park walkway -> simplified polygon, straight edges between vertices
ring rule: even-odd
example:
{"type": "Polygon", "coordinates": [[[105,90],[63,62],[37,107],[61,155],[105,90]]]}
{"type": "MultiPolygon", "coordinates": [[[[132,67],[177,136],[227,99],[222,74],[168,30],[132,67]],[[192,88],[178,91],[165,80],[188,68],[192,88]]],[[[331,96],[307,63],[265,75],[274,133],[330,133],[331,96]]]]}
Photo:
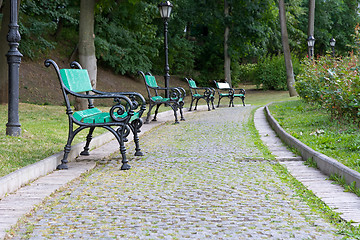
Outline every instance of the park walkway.
{"type": "Polygon", "coordinates": [[[169,122],[146,133],[141,138],[141,146],[145,154],[141,159],[130,156],[132,169],[128,171],[120,171],[116,155],[109,159],[107,163],[100,165],[83,178],[76,181],[47,200],[20,224],[14,239],[170,239],[342,239],[336,233],[336,229],[311,210],[305,203],[300,200],[287,184],[281,181],[275,170],[279,165],[274,161],[266,160],[261,152],[254,144],[251,133],[246,127],[252,107],[223,108],[187,115],[187,121],[174,125],[169,122]]]}

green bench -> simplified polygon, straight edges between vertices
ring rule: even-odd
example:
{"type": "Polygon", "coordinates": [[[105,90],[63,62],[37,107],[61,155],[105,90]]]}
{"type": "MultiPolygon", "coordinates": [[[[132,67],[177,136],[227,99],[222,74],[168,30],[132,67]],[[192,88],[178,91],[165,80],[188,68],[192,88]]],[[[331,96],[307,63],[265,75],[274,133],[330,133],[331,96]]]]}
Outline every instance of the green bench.
{"type": "Polygon", "coordinates": [[[229,83],[225,82],[218,82],[214,80],[214,82],[216,86],[218,92],[219,98],[217,107],[219,107],[221,99],[225,97],[230,99],[229,103],[229,107],[234,107],[234,105],[233,101],[235,97],[239,97],[242,101],[244,107],[245,105],[244,101],[245,99],[245,90],[240,88],[239,89],[235,89],[231,87],[229,83]]]}
{"type": "Polygon", "coordinates": [[[210,104],[211,102],[212,106],[212,109],[215,109],[214,104],[214,99],[215,91],[213,88],[207,87],[197,87],[196,82],[192,79],[185,78],[186,81],[188,82],[191,94],[191,102],[190,106],[189,111],[192,111],[192,105],[194,101],[196,101],[195,104],[194,110],[198,109],[197,108],[198,101],[203,98],[206,102],[208,107],[208,111],[211,111],[210,104]]]}
{"type": "Polygon", "coordinates": [[[126,149],[124,145],[131,130],[132,131],[135,144],[135,156],[142,156],[143,154],[140,150],[138,134],[142,125],[142,121],[141,117],[146,108],[146,104],[145,100],[141,94],[134,92],[104,92],[93,89],[90,80],[87,70],[81,68],[80,64],[76,62],[71,63],[71,69],[60,69],[54,61],[49,59],[44,62],[46,67],[53,66],[55,70],[60,83],[61,90],[66,104],[66,114],[68,115],[69,125],[68,139],[64,149],[64,155],[60,165],[57,166],[57,169],[67,169],[67,158],[70,151],[72,142],[75,136],[81,131],[85,129],[89,129],[84,150],[79,154],[84,155],[89,155],[89,147],[94,129],[97,127],[105,128],[114,135],[120,146],[120,150],[122,157],[122,163],[121,170],[127,170],[131,168],[126,158],[126,149]],[[88,109],[78,111],[74,111],[70,103],[69,96],[86,99],[88,103],[88,109]],[[113,99],[114,105],[110,108],[108,112],[104,112],[94,106],[93,99],[99,100],[102,99],[113,99]]]}
{"type": "Polygon", "coordinates": [[[149,119],[151,114],[152,107],[156,106],[155,113],[154,117],[152,121],[157,121],[157,116],[159,107],[163,104],[171,107],[174,113],[175,120],[175,124],[179,123],[177,115],[177,110],[179,110],[181,116],[180,120],[183,121],[185,120],[182,109],[184,104],[184,100],[186,93],[184,89],[180,87],[159,87],[155,77],[149,73],[144,74],[142,71],[139,71],[139,74],[143,77],[147,91],[149,100],[149,108],[146,119],[145,124],[149,123],[149,119]],[[164,97],[160,95],[160,91],[169,92],[169,97],[164,97]]]}

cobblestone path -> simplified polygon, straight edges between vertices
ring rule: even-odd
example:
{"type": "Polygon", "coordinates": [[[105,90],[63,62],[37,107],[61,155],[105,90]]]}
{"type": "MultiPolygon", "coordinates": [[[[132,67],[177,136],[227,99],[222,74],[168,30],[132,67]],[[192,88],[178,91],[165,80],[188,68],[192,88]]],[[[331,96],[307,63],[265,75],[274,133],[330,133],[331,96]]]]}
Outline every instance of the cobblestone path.
{"type": "Polygon", "coordinates": [[[99,167],[92,173],[79,180],[47,201],[21,224],[14,239],[28,238],[35,239],[255,239],[341,239],[335,228],[311,211],[307,205],[299,200],[288,186],[280,181],[272,166],[275,162],[263,161],[261,152],[255,147],[245,126],[250,116],[251,107],[222,108],[209,112],[204,112],[188,115],[187,121],[176,125],[166,124],[142,136],[141,144],[146,156],[131,161],[132,169],[128,171],[120,171],[118,162],[114,159],[108,163],[99,167]]]}

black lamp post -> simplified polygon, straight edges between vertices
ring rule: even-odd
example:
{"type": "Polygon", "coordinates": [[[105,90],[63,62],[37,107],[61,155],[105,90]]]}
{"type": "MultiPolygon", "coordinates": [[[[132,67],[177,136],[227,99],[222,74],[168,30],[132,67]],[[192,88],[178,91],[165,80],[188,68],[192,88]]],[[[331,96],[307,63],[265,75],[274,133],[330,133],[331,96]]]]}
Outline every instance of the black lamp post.
{"type": "Polygon", "coordinates": [[[309,52],[309,59],[312,59],[314,50],[315,39],[312,35],[310,36],[309,36],[307,40],[309,52]]]}
{"type": "Polygon", "coordinates": [[[10,11],[10,18],[9,31],[7,36],[7,40],[9,43],[10,49],[6,55],[9,68],[9,92],[8,115],[8,121],[6,131],[6,135],[15,136],[21,136],[21,125],[19,121],[18,109],[19,107],[19,69],[21,61],[22,54],[18,50],[19,42],[21,39],[18,29],[19,29],[17,22],[18,17],[17,14],[18,13],[17,8],[18,0],[11,0],[10,3],[11,10],[10,11]]]}
{"type": "MultiPolygon", "coordinates": [[[[166,2],[161,2],[158,6],[160,13],[160,14],[164,21],[164,39],[165,59],[165,65],[164,69],[165,73],[164,77],[165,81],[165,87],[168,88],[169,86],[169,81],[170,77],[169,72],[168,53],[167,33],[168,31],[168,20],[170,17],[171,12],[173,5],[169,2],[171,1],[164,1],[166,2]]],[[[169,96],[169,92],[167,89],[165,97],[168,98],[169,96]]]]}
{"type": "Polygon", "coordinates": [[[332,49],[332,56],[335,57],[335,48],[336,40],[333,38],[331,38],[330,41],[330,45],[332,49]]]}

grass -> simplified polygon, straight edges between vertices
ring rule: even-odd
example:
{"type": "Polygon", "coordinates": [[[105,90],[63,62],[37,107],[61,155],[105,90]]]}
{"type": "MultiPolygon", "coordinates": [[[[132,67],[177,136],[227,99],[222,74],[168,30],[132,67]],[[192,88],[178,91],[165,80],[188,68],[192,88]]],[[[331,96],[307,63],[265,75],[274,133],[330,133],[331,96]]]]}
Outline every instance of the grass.
{"type": "Polygon", "coordinates": [[[335,159],[340,162],[356,171],[360,172],[360,132],[358,126],[344,120],[339,121],[332,119],[329,113],[317,106],[309,104],[307,104],[301,100],[272,104],[269,107],[270,112],[283,128],[290,134],[313,149],[335,159]]]}
{"type": "MultiPolygon", "coordinates": [[[[0,177],[4,176],[16,170],[36,162],[63,150],[64,147],[67,140],[68,126],[68,122],[64,106],[46,106],[21,103],[19,106],[19,116],[21,125],[22,135],[21,137],[16,137],[6,136],[7,110],[7,105],[0,105],[0,122],[2,123],[0,126],[0,177]]],[[[84,141],[87,131],[82,131],[75,138],[74,143],[84,141]]]]}
{"type": "MultiPolygon", "coordinates": [[[[246,93],[245,104],[256,105],[262,106],[267,104],[271,102],[285,101],[294,100],[298,98],[290,98],[289,95],[288,91],[269,91],[257,90],[253,90],[251,91],[247,91],[246,93]]],[[[235,104],[241,104],[241,100],[239,98],[235,98],[234,103],[235,104]]]]}

